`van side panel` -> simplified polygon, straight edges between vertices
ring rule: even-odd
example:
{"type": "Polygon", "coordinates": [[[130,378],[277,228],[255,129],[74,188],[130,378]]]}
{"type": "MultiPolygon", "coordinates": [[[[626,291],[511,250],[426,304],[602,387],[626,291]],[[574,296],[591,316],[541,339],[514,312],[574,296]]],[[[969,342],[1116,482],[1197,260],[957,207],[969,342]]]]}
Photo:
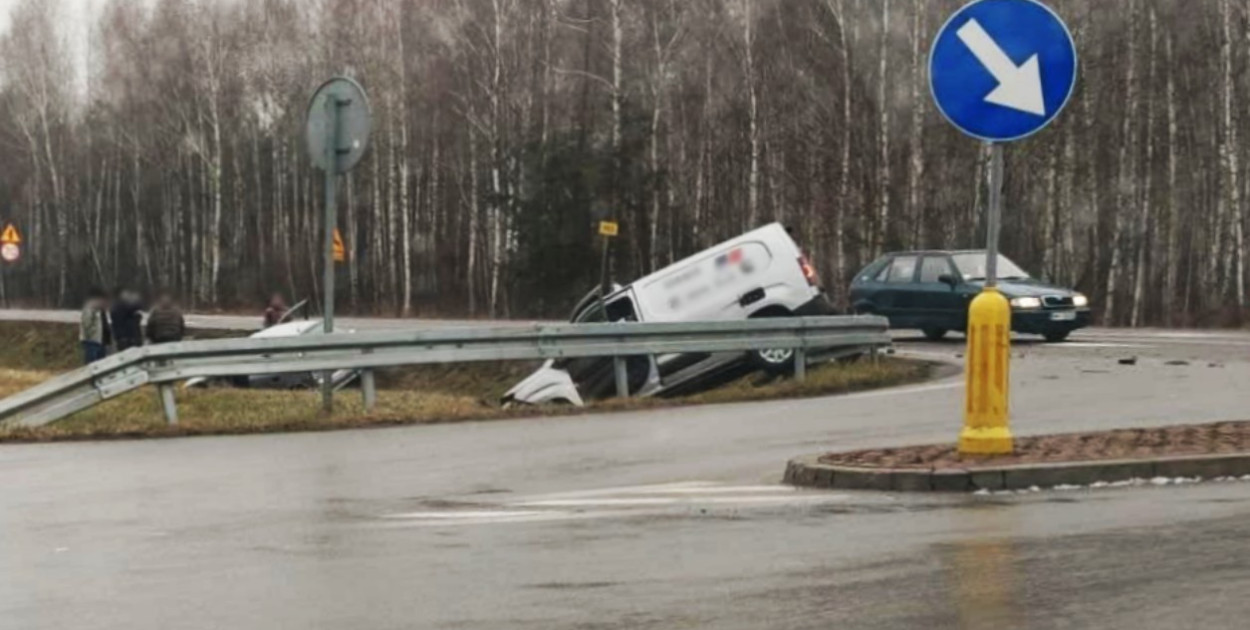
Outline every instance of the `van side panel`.
{"type": "Polygon", "coordinates": [[[634,283],[635,294],[640,313],[645,321],[708,321],[742,319],[757,311],[770,306],[780,306],[792,310],[818,296],[819,290],[809,285],[798,264],[799,248],[779,224],[772,224],[697,254],[634,283]],[[764,297],[741,304],[742,298],[763,289],[764,297]]]}

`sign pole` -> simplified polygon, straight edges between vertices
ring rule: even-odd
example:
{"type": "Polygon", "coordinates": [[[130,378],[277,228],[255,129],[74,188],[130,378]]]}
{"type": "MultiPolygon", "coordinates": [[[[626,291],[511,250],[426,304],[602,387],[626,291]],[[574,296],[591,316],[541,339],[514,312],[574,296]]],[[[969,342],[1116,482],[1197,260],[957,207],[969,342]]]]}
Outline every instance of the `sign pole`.
{"type": "Polygon", "coordinates": [[[601,298],[605,298],[608,292],[609,275],[608,270],[610,247],[611,238],[605,235],[601,237],[602,241],[601,272],[601,280],[600,284],[601,298]]]}
{"type": "MultiPolygon", "coordinates": [[[[334,333],[335,280],[334,233],[337,223],[337,191],[339,133],[340,108],[343,104],[338,96],[330,95],[325,104],[327,124],[326,129],[326,149],[324,228],[324,242],[323,319],[324,333],[328,335],[334,333]]],[[[333,412],[333,371],[327,371],[322,374],[322,387],[323,411],[328,414],[333,412]]]]}
{"type": "Polygon", "coordinates": [[[1001,203],[1004,165],[1003,148],[1002,143],[990,143],[989,194],[989,202],[987,222],[987,247],[986,288],[997,288],[998,280],[998,273],[999,241],[1001,229],[1001,203]]]}
{"type": "MultiPolygon", "coordinates": [[[[367,95],[358,83],[346,77],[336,77],[322,84],[314,94],[308,108],[305,136],[313,164],[325,171],[325,196],[323,234],[323,333],[328,335],[334,333],[336,259],[341,255],[346,258],[337,229],[337,178],[339,174],[348,172],[358,164],[366,152],[372,127],[372,116],[367,95]]],[[[334,385],[332,369],[321,374],[323,407],[326,414],[332,414],[334,385]]]]}
{"type": "Polygon", "coordinates": [[[969,136],[989,143],[988,202],[986,221],[986,259],[983,290],[969,307],[967,325],[967,382],[963,429],[958,442],[961,455],[989,456],[1013,453],[1014,445],[1008,419],[1010,342],[1012,319],[1012,302],[999,290],[998,270],[1004,171],[1004,143],[1024,139],[1044,129],[1067,106],[1076,85],[1078,67],[1077,52],[1070,30],[1057,13],[1038,0],[973,0],[950,16],[935,38],[930,56],[930,89],[938,109],[947,120],[969,136]]]}
{"type": "Polygon", "coordinates": [[[609,271],[611,240],[619,235],[619,223],[611,220],[600,221],[599,230],[602,241],[601,275],[600,282],[600,307],[604,312],[605,322],[607,317],[606,310],[606,298],[610,291],[610,282],[609,271]]]}
{"type": "Polygon", "coordinates": [[[1001,225],[1001,196],[1003,181],[1003,147],[1001,143],[991,143],[989,148],[991,153],[988,177],[989,195],[986,228],[987,252],[985,285],[983,291],[970,305],[967,335],[967,351],[965,424],[960,436],[959,451],[971,455],[992,455],[1011,454],[1014,449],[1014,440],[1009,425],[1009,384],[1011,312],[1010,301],[998,290],[998,248],[1001,225]]]}

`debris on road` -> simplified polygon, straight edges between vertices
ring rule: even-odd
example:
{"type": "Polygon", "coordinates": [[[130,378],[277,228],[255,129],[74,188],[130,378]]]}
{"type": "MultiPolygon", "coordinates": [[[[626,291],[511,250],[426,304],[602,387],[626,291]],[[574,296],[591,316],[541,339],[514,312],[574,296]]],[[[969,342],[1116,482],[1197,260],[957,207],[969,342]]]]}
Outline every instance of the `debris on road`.
{"type": "Polygon", "coordinates": [[[1138,361],[1137,357],[1129,357],[1131,358],[1126,358],[1119,360],[1119,365],[1129,366],[1133,366],[1137,365],[1138,361]]]}

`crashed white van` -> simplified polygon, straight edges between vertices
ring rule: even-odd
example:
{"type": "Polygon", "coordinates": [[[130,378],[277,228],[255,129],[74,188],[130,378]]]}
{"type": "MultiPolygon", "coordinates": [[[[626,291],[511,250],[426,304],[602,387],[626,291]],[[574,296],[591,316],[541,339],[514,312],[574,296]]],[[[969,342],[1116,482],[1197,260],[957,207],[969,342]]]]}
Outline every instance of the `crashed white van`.
{"type": "MultiPolygon", "coordinates": [[[[577,305],[570,320],[574,323],[634,321],[643,322],[722,321],[756,318],[822,315],[834,314],[831,305],[821,289],[815,269],[782,225],[772,224],[706,250],[623,287],[616,286],[604,300],[596,288],[577,305]]],[[[683,394],[713,386],[755,368],[781,374],[794,370],[794,351],[779,349],[744,353],[682,354],[630,358],[627,362],[631,395],[647,396],[683,394]]],[[[504,404],[566,403],[581,406],[585,400],[615,395],[613,364],[611,358],[549,360],[542,368],[504,395],[504,404]]]]}

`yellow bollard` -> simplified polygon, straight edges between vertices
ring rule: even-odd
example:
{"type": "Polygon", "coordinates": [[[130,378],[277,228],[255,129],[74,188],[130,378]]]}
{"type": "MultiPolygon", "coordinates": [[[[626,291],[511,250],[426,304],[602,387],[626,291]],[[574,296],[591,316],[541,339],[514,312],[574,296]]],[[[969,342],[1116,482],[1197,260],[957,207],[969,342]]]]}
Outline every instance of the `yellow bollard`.
{"type": "Polygon", "coordinates": [[[996,455],[1011,454],[1015,448],[1010,430],[1008,412],[1011,309],[1009,301],[995,288],[987,287],[971,304],[969,314],[966,361],[967,384],[966,393],[965,425],[960,437],[959,450],[962,455],[996,455]]]}

